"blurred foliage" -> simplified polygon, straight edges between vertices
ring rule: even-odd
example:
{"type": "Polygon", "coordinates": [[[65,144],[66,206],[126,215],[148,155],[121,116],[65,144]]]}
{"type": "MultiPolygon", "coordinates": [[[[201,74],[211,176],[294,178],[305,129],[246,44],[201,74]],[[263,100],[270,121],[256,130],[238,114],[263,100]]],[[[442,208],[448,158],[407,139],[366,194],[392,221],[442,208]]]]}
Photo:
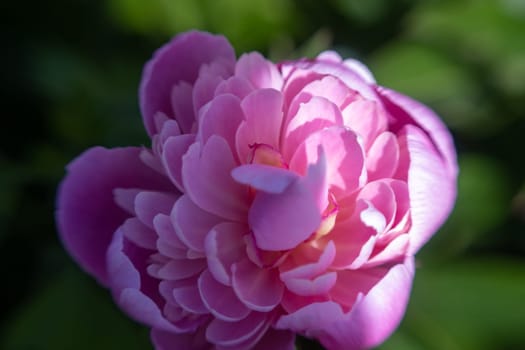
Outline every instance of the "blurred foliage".
{"type": "MultiPolygon", "coordinates": [[[[109,0],[104,2],[53,0],[45,2],[2,2],[0,9],[6,15],[1,30],[5,50],[2,56],[3,82],[0,86],[4,117],[0,133],[0,269],[4,302],[0,304],[0,348],[8,350],[35,349],[149,349],[147,331],[124,317],[114,305],[109,294],[75,267],[60,245],[54,225],[54,196],[66,163],[88,147],[97,144],[109,147],[149,142],[142,128],[136,97],[142,66],[155,49],[177,32],[194,28],[226,34],[238,52],[259,49],[274,60],[314,55],[331,47],[345,56],[357,57],[370,66],[379,83],[413,96],[434,108],[452,129],[459,152],[460,176],[456,209],[444,227],[418,255],[419,266],[407,315],[397,333],[379,348],[385,350],[407,349],[487,350],[523,348],[525,315],[525,112],[525,0],[330,0],[323,2],[312,0],[109,0]]],[[[298,349],[322,349],[313,341],[300,339],[298,349]]]]}

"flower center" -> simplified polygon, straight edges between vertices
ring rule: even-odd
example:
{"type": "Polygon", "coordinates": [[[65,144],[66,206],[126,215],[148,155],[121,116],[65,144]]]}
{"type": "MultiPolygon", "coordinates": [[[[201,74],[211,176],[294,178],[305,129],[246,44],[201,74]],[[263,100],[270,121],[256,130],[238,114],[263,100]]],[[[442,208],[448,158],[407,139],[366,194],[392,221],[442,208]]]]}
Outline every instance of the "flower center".
{"type": "Polygon", "coordinates": [[[252,164],[260,164],[272,166],[280,168],[288,169],[288,164],[284,160],[281,153],[268,144],[255,143],[248,146],[252,149],[251,157],[249,163],[252,164]]]}

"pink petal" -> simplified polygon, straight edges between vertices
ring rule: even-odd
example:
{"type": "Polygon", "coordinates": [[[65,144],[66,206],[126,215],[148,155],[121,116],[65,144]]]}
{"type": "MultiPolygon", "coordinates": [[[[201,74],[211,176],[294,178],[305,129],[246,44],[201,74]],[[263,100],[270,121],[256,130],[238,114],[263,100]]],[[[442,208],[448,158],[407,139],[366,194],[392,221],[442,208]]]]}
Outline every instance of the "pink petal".
{"type": "Polygon", "coordinates": [[[319,146],[321,145],[326,155],[327,163],[327,180],[335,196],[347,196],[363,184],[366,178],[366,173],[364,167],[364,156],[362,148],[355,133],[343,127],[335,126],[319,131],[309,136],[299,147],[290,162],[290,168],[301,174],[305,172],[307,164],[311,164],[317,162],[317,155],[319,146]]]}
{"type": "Polygon", "coordinates": [[[396,136],[389,132],[384,132],[377,137],[367,153],[366,166],[368,173],[368,180],[372,181],[377,179],[388,178],[392,177],[395,173],[397,169],[399,157],[399,147],[396,136]]]}
{"type": "Polygon", "coordinates": [[[183,133],[189,133],[193,131],[196,120],[196,118],[192,101],[193,91],[193,86],[189,83],[184,81],[180,81],[173,86],[170,97],[171,105],[174,115],[183,133]]]}
{"type": "Polygon", "coordinates": [[[408,152],[410,160],[408,171],[408,180],[412,225],[410,231],[410,243],[409,254],[415,254],[423,244],[427,242],[445,220],[452,209],[456,195],[456,175],[450,173],[448,167],[443,165],[443,160],[434,149],[424,132],[414,126],[408,125],[400,133],[400,147],[403,152],[408,152]]]}
{"type": "Polygon", "coordinates": [[[102,284],[107,286],[108,280],[106,268],[106,252],[114,232],[130,214],[120,208],[115,201],[113,191],[117,188],[141,188],[157,190],[165,190],[171,187],[164,177],[145,165],[139,158],[140,148],[119,148],[110,150],[99,147],[95,147],[85,152],[67,166],[68,173],[61,184],[58,193],[58,200],[56,218],[61,240],[68,251],[79,264],[102,284]]]}
{"type": "MultiPolygon", "coordinates": [[[[150,136],[158,132],[155,127],[153,117],[157,111],[163,112],[168,115],[173,115],[170,100],[172,87],[182,81],[191,84],[196,80],[200,67],[204,64],[224,59],[225,65],[232,65],[235,61],[235,53],[226,39],[221,36],[217,36],[206,33],[192,31],[177,36],[172,41],[156,51],[153,57],[146,65],[144,69],[140,86],[140,106],[146,128],[150,136]]],[[[189,116],[178,115],[176,120],[187,120],[189,116]]],[[[186,133],[184,123],[180,126],[186,133]]]]}
{"type": "Polygon", "coordinates": [[[155,216],[159,214],[166,214],[170,213],[173,206],[177,198],[177,197],[170,193],[165,192],[143,191],[135,197],[135,212],[138,219],[143,223],[150,228],[154,229],[153,221],[155,216]]]}
{"type": "Polygon", "coordinates": [[[179,280],[194,276],[204,270],[206,266],[206,261],[203,259],[196,259],[192,260],[188,259],[174,259],[171,260],[159,269],[155,271],[152,269],[148,269],[148,272],[157,278],[165,280],[179,280]]]}
{"type": "Polygon", "coordinates": [[[201,108],[215,97],[215,91],[217,87],[222,81],[233,73],[232,67],[225,66],[224,62],[211,62],[210,64],[201,66],[197,80],[195,82],[193,90],[193,102],[194,112],[196,116],[199,116],[201,108]]]}
{"type": "Polygon", "coordinates": [[[122,231],[125,237],[138,246],[147,249],[153,250],[156,248],[157,234],[153,230],[142,223],[139,219],[135,218],[128,218],[123,224],[120,228],[122,231]]]}
{"type": "Polygon", "coordinates": [[[342,116],[338,107],[328,100],[320,97],[314,96],[308,102],[301,104],[297,113],[289,122],[287,126],[284,138],[283,153],[285,159],[290,159],[292,154],[294,153],[301,142],[313,133],[333,125],[342,125],[342,116]]]}
{"type": "MultiPolygon", "coordinates": [[[[316,262],[308,263],[302,263],[298,266],[288,270],[281,272],[280,277],[283,282],[291,278],[313,278],[321,274],[326,271],[333,261],[335,256],[336,250],[334,243],[331,240],[326,246],[319,257],[316,262]]],[[[295,256],[291,259],[296,261],[298,260],[295,256]]]]}
{"type": "Polygon", "coordinates": [[[151,331],[151,339],[156,350],[212,350],[212,345],[207,342],[205,337],[204,332],[200,331],[196,333],[186,333],[180,334],[172,332],[168,332],[154,328],[151,331]]]}
{"type": "Polygon", "coordinates": [[[401,234],[396,237],[390,242],[380,251],[372,256],[362,267],[367,268],[378,266],[394,261],[398,260],[407,255],[410,239],[410,234],[401,234]]]}
{"type": "Polygon", "coordinates": [[[195,140],[195,136],[192,134],[184,134],[182,135],[169,137],[163,145],[162,162],[167,174],[174,184],[183,193],[184,189],[182,181],[182,160],[183,156],[195,140]]]}
{"type": "Polygon", "coordinates": [[[245,187],[235,182],[231,176],[231,171],[236,165],[233,156],[227,143],[223,138],[213,135],[203,147],[197,143],[193,144],[183,158],[183,166],[182,171],[184,187],[186,192],[195,204],[204,210],[221,217],[235,221],[241,221],[245,220],[247,210],[248,196],[248,192],[245,187]]]}
{"type": "Polygon", "coordinates": [[[269,325],[268,319],[269,317],[267,313],[251,312],[246,318],[238,322],[229,322],[218,319],[214,319],[209,325],[206,331],[206,336],[207,340],[219,346],[234,346],[238,345],[262,335],[269,325]]]}
{"type": "Polygon", "coordinates": [[[221,218],[203,210],[192,202],[188,195],[183,195],[176,203],[171,214],[171,219],[177,235],[180,240],[191,249],[197,252],[204,252],[204,243],[207,235],[211,229],[221,221],[221,218]]]}
{"type": "Polygon", "coordinates": [[[274,64],[265,59],[263,56],[256,52],[251,52],[253,53],[243,54],[239,59],[235,68],[235,75],[247,79],[257,89],[272,88],[276,90],[281,90],[283,82],[281,75],[274,64]]]}
{"type": "Polygon", "coordinates": [[[297,278],[290,278],[285,281],[286,287],[290,291],[298,295],[305,296],[324,295],[335,285],[337,278],[337,272],[328,272],[318,276],[313,279],[297,278]]]}
{"type": "Polygon", "coordinates": [[[243,237],[249,229],[243,225],[236,223],[225,222],[215,226],[206,237],[205,244],[206,255],[208,260],[208,268],[215,279],[225,285],[231,285],[231,266],[245,255],[245,244],[243,237]]]}
{"type": "Polygon", "coordinates": [[[189,280],[177,281],[176,282],[172,291],[173,298],[176,303],[186,311],[193,314],[208,314],[209,312],[208,308],[203,301],[201,297],[199,292],[199,288],[196,280],[192,279],[187,279],[189,280]]]}
{"type": "MultiPolygon", "coordinates": [[[[374,347],[380,344],[395,330],[404,314],[411,288],[414,273],[413,258],[409,257],[405,262],[393,266],[380,278],[373,285],[374,278],[360,282],[365,289],[371,287],[361,298],[357,297],[357,301],[349,313],[345,313],[339,305],[334,302],[313,303],[291,314],[283,316],[277,321],[276,328],[294,331],[317,339],[328,349],[340,349],[357,350],[374,347]]],[[[360,294],[353,291],[354,295],[360,294]]]]}
{"type": "Polygon", "coordinates": [[[135,215],[135,198],[141,191],[140,189],[132,188],[128,188],[124,189],[120,188],[117,188],[113,190],[114,195],[114,199],[117,205],[132,215],[135,215]]]}
{"type": "Polygon", "coordinates": [[[375,85],[376,83],[375,79],[371,71],[361,62],[355,59],[345,59],[343,62],[344,65],[356,73],[366,82],[371,85],[375,85]]]}
{"type": "Polygon", "coordinates": [[[398,125],[410,124],[414,123],[422,128],[429,137],[432,143],[434,143],[442,158],[448,173],[451,178],[455,178],[458,171],[455,148],[451,134],[438,116],[430,109],[426,106],[404,95],[389,89],[381,87],[376,87],[387,109],[394,117],[398,121],[398,125]]]}
{"type": "Polygon", "coordinates": [[[380,133],[386,131],[388,124],[388,117],[386,112],[378,102],[362,99],[357,99],[342,110],[342,113],[345,126],[350,128],[362,137],[365,150],[368,150],[380,133]]]}
{"type": "Polygon", "coordinates": [[[283,168],[277,168],[273,166],[258,164],[251,164],[247,165],[242,165],[232,170],[232,177],[239,183],[250,186],[255,189],[261,191],[274,194],[278,194],[283,192],[294,182],[298,180],[299,176],[295,173],[283,168]]]}
{"type": "Polygon", "coordinates": [[[208,309],[214,316],[223,321],[232,322],[242,320],[252,311],[244,305],[235,294],[232,288],[219,283],[208,270],[205,270],[198,279],[198,289],[203,301],[208,309]]]}
{"type": "Polygon", "coordinates": [[[371,203],[376,210],[382,214],[382,219],[384,222],[381,228],[378,228],[378,233],[381,233],[390,228],[395,220],[397,205],[395,195],[392,189],[388,183],[389,182],[380,180],[378,181],[369,182],[360,192],[357,199],[362,199],[371,203]]]}
{"type": "Polygon", "coordinates": [[[168,331],[174,331],[175,329],[163,316],[158,306],[147,293],[148,275],[142,275],[140,270],[134,264],[125,252],[124,239],[122,231],[118,230],[115,234],[107,252],[108,272],[109,281],[116,303],[132,318],[139,322],[168,331]]]}
{"type": "Polygon", "coordinates": [[[277,330],[270,328],[252,350],[267,350],[271,349],[280,350],[295,350],[295,335],[293,332],[277,330]]]}
{"type": "MultiPolygon", "coordinates": [[[[249,212],[248,219],[251,228],[258,248],[273,251],[292,249],[312,235],[319,226],[321,219],[321,211],[318,206],[319,199],[317,191],[306,180],[301,179],[296,181],[287,187],[284,192],[276,194],[261,192],[257,193],[249,212]]],[[[323,182],[318,186],[323,187],[323,182]]]]}
{"type": "Polygon", "coordinates": [[[386,225],[386,221],[380,212],[369,202],[359,199],[356,204],[356,207],[352,216],[347,220],[336,224],[332,232],[325,237],[334,241],[337,253],[333,262],[332,266],[336,268],[349,268],[354,269],[358,268],[365,263],[372,254],[377,234],[382,233],[386,225]]]}
{"type": "Polygon", "coordinates": [[[346,100],[348,96],[353,94],[354,92],[347,87],[340,79],[335,76],[326,76],[314,81],[304,86],[300,93],[307,93],[314,96],[326,99],[333,103],[337,108],[341,107],[346,100]]]}
{"type": "Polygon", "coordinates": [[[216,135],[221,137],[228,142],[229,145],[232,152],[236,150],[235,141],[235,135],[240,124],[244,119],[244,113],[241,107],[241,102],[236,96],[229,94],[216,96],[204,109],[199,121],[200,125],[198,133],[198,141],[205,144],[211,136],[216,135]]]}
{"type": "Polygon", "coordinates": [[[267,312],[272,310],[278,305],[282,298],[284,287],[279,278],[277,269],[261,269],[250,261],[245,259],[232,265],[232,286],[235,293],[244,304],[249,308],[256,311],[267,312]]]}
{"type": "Polygon", "coordinates": [[[282,106],[283,100],[280,92],[272,89],[262,89],[256,90],[245,98],[241,104],[246,120],[242,122],[237,131],[236,138],[236,148],[241,163],[247,162],[251,152],[250,145],[257,144],[265,144],[279,150],[279,141],[283,119],[283,113],[282,106]]]}
{"type": "Polygon", "coordinates": [[[218,85],[215,92],[216,95],[225,94],[232,94],[238,98],[243,99],[252,92],[254,88],[251,83],[247,80],[243,78],[235,76],[233,76],[225,80],[218,85]]]}

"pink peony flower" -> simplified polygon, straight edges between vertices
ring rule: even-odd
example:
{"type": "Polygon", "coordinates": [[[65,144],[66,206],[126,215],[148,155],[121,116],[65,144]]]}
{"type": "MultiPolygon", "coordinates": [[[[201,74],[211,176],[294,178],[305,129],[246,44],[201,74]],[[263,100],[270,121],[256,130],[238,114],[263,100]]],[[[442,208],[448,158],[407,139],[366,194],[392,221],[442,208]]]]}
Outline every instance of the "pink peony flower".
{"type": "Polygon", "coordinates": [[[328,349],[360,349],[378,345],[395,330],[405,312],[414,274],[414,255],[449,215],[455,198],[457,169],[455,151],[449,132],[432,110],[403,95],[377,85],[368,69],[355,60],[342,60],[335,52],[325,52],[315,58],[273,64],[257,53],[244,54],[237,61],[232,48],[224,37],[198,32],[182,33],[156,52],[144,71],[140,88],[140,105],[145,127],[152,140],[151,148],[132,147],[111,149],[94,147],[73,160],[59,190],[57,218],[61,239],[72,257],[89,273],[111,291],[117,304],[132,318],[149,326],[155,349],[294,349],[295,333],[316,339],[328,349]]]}

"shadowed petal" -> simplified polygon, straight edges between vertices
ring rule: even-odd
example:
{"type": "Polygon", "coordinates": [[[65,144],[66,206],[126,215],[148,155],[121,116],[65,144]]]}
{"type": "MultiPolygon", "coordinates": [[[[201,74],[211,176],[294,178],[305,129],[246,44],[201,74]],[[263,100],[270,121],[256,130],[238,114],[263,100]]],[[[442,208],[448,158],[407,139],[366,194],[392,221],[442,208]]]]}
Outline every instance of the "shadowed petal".
{"type": "Polygon", "coordinates": [[[158,328],[169,331],[174,331],[177,329],[164,318],[159,307],[153,300],[150,295],[146,295],[147,281],[145,280],[148,276],[143,276],[125,252],[123,232],[121,230],[117,230],[107,252],[108,270],[108,275],[110,282],[112,292],[116,302],[130,317],[149,326],[158,328]]]}
{"type": "Polygon", "coordinates": [[[167,332],[156,328],[151,329],[151,338],[156,350],[212,350],[212,345],[206,341],[203,329],[196,332],[179,334],[172,332],[167,332]]]}
{"type": "MultiPolygon", "coordinates": [[[[192,31],[176,36],[173,40],[156,51],[153,57],[146,65],[144,69],[140,86],[140,107],[146,129],[151,136],[160,130],[156,130],[153,118],[156,112],[163,112],[168,115],[172,116],[173,112],[170,99],[173,86],[182,81],[191,84],[196,80],[200,67],[204,64],[219,60],[223,60],[227,66],[235,63],[235,54],[233,49],[224,37],[200,32],[192,31]]],[[[180,115],[175,118],[181,120],[190,119],[187,115],[180,115]]],[[[183,131],[188,132],[185,128],[188,123],[179,123],[183,131]]]]}
{"type": "Polygon", "coordinates": [[[139,158],[140,148],[129,148],[105,149],[100,146],[89,150],[78,157],[67,167],[68,173],[59,188],[56,218],[60,236],[67,250],[83,268],[97,279],[99,283],[107,285],[106,252],[114,231],[131,215],[119,207],[114,200],[114,189],[139,188],[158,190],[173,188],[164,177],[145,165],[139,158]]]}

